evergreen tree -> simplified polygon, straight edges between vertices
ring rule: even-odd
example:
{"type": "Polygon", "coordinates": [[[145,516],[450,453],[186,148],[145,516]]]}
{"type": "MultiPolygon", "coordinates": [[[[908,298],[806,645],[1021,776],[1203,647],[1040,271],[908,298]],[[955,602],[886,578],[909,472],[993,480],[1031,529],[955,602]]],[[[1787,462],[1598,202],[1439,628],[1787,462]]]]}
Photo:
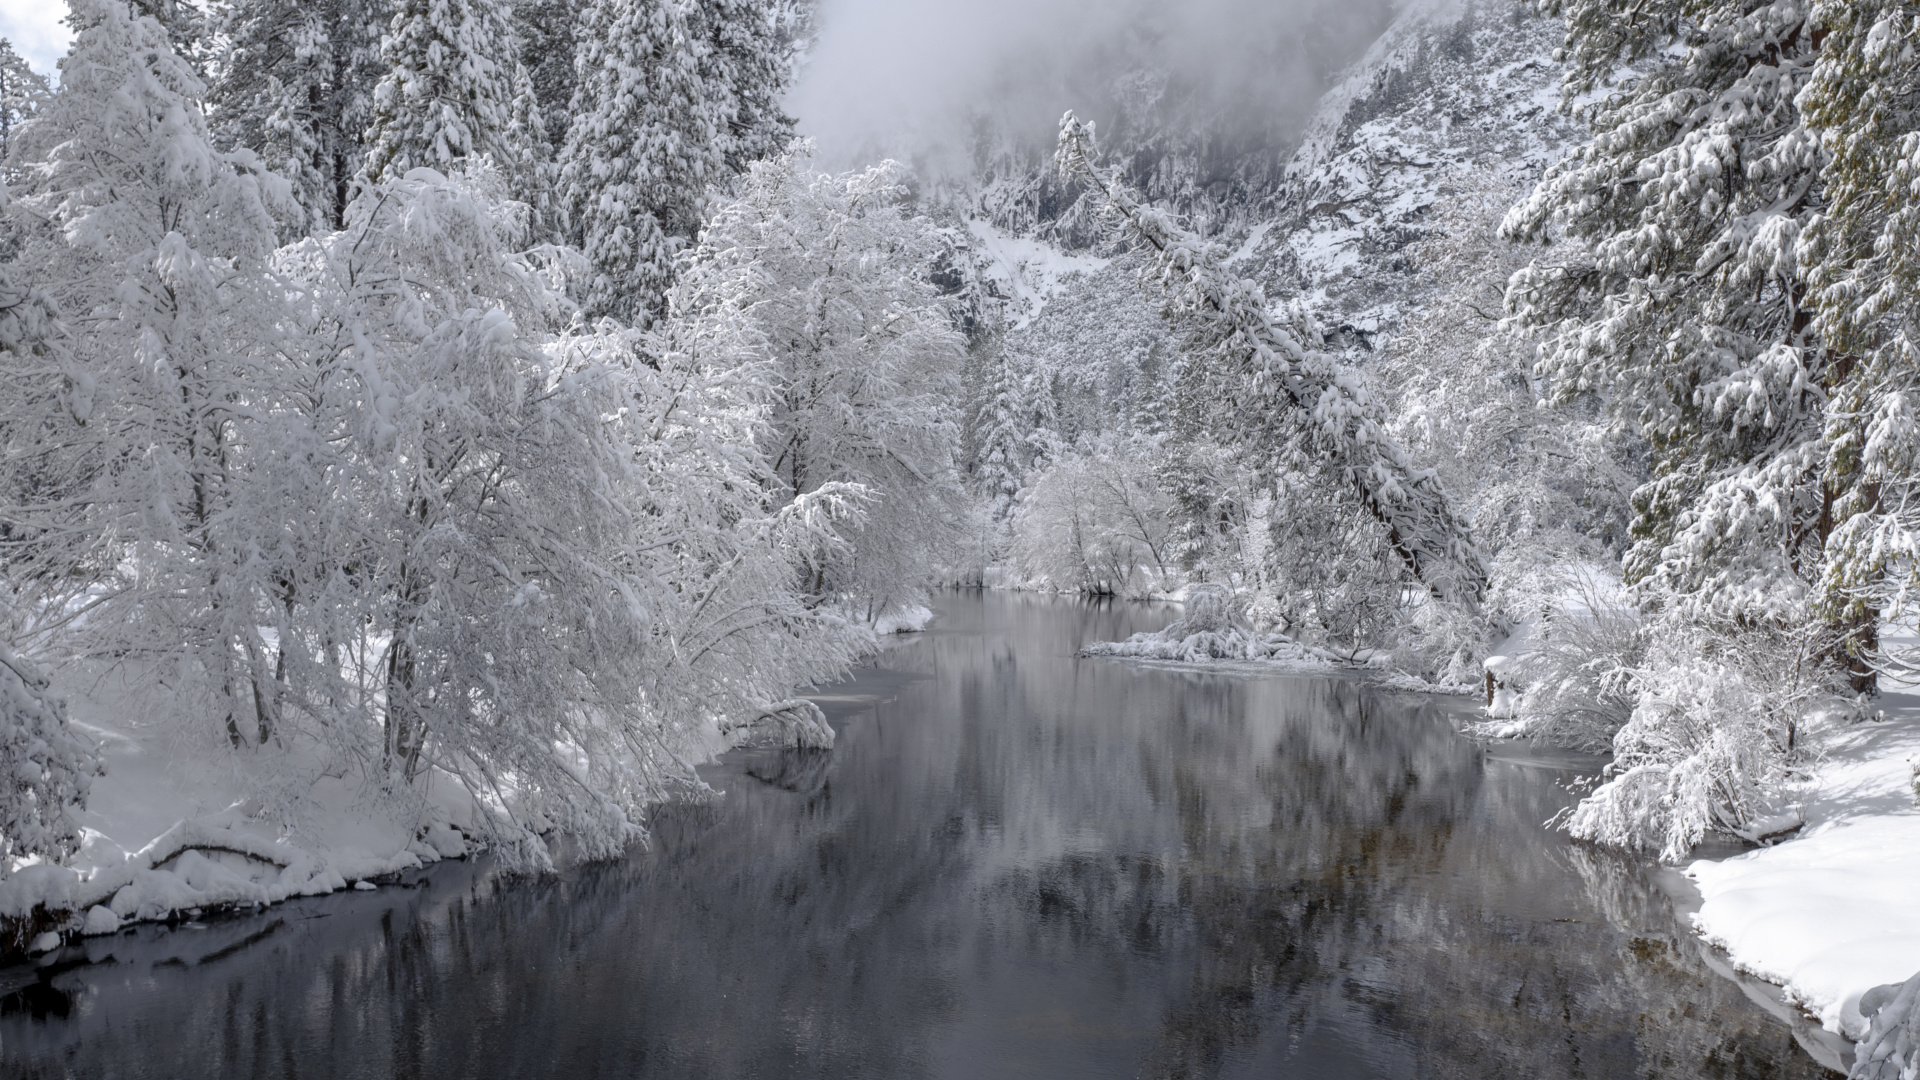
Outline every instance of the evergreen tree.
{"type": "Polygon", "coordinates": [[[698,234],[709,187],[722,184],[754,162],[777,154],[791,138],[792,122],[776,104],[788,77],[793,43],[775,8],[763,0],[592,0],[580,22],[571,118],[560,160],[558,198],[594,271],[587,302],[588,312],[643,323],[657,315],[673,271],[674,254],[698,234]]]}
{"type": "Polygon", "coordinates": [[[1817,42],[1805,3],[1762,0],[1661,0],[1625,12],[1603,0],[1553,0],[1548,9],[1567,18],[1568,94],[1596,91],[1622,61],[1643,65],[1625,88],[1592,107],[1593,139],[1554,167],[1502,225],[1508,238],[1550,242],[1564,236],[1585,246],[1514,274],[1506,296],[1512,324],[1544,332],[1540,369],[1564,398],[1595,391],[1612,404],[1622,426],[1651,446],[1653,479],[1634,492],[1628,579],[1681,597],[1690,611],[1742,619],[1797,621],[1809,583],[1817,579],[1839,489],[1822,476],[1821,409],[1840,372],[1814,331],[1813,306],[1797,264],[1799,241],[1821,206],[1820,147],[1794,105],[1813,69],[1817,42]]]}
{"type": "Polygon", "coordinates": [[[571,107],[575,84],[574,64],[579,25],[584,13],[584,0],[515,0],[513,11],[521,61],[540,109],[543,129],[554,147],[564,145],[571,120],[571,107]]]}
{"type": "Polygon", "coordinates": [[[727,174],[740,174],[754,161],[768,159],[782,152],[793,137],[793,120],[780,109],[780,99],[787,85],[794,45],[791,13],[767,0],[698,0],[692,9],[696,23],[695,34],[708,44],[701,77],[709,92],[724,99],[724,124],[719,134],[721,163],[727,174]]]}
{"type": "Polygon", "coordinates": [[[659,313],[671,275],[674,253],[698,230],[706,187],[720,177],[727,117],[724,98],[711,92],[703,77],[711,69],[710,44],[700,38],[689,4],[680,0],[592,0],[583,15],[575,67],[576,86],[567,141],[560,158],[558,193],[593,271],[586,304],[589,312],[643,325],[659,313]]]}
{"type": "Polygon", "coordinates": [[[380,74],[374,3],[364,0],[232,0],[218,12],[222,49],[208,96],[214,137],[221,146],[245,146],[259,153],[268,166],[290,180],[303,213],[298,232],[339,229],[353,182],[365,164],[362,137],[371,118],[371,91],[380,74]]]}
{"type": "Polygon", "coordinates": [[[379,49],[388,71],[373,91],[373,119],[367,133],[366,175],[375,182],[399,178],[413,168],[427,167],[445,173],[483,156],[489,157],[517,200],[536,202],[544,182],[541,169],[544,122],[533,123],[538,114],[529,78],[518,61],[519,50],[506,0],[400,0],[379,49]]]}
{"type": "Polygon", "coordinates": [[[5,167],[8,146],[13,132],[18,125],[34,116],[52,95],[52,90],[45,76],[32,70],[6,39],[0,37],[0,168],[5,167]]]}
{"type": "Polygon", "coordinates": [[[1807,275],[1816,327],[1836,356],[1825,418],[1826,473],[1836,498],[1821,588],[1822,609],[1830,620],[1853,631],[1845,643],[1856,671],[1865,668],[1878,644],[1871,632],[1881,618],[1899,619],[1911,612],[1920,578],[1920,327],[1920,85],[1913,73],[1920,52],[1920,6],[1899,0],[1827,0],[1816,7],[1813,20],[1825,37],[1809,84],[1799,100],[1808,124],[1816,130],[1829,157],[1822,178],[1828,207],[1809,231],[1807,275]]]}
{"type": "Polygon", "coordinates": [[[1000,347],[992,357],[981,401],[973,421],[977,460],[973,471],[977,487],[990,499],[995,522],[1005,521],[1015,510],[1015,500],[1033,469],[1044,467],[1049,450],[1056,439],[1052,393],[1044,378],[1035,370],[1022,371],[1012,351],[1000,347]]]}

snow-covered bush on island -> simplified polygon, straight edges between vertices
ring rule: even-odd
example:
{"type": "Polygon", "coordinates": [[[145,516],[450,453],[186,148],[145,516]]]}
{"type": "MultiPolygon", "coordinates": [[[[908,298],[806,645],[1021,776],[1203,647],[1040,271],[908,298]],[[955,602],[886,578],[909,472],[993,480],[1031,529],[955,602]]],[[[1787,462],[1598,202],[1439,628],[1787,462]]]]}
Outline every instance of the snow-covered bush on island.
{"type": "Polygon", "coordinates": [[[1230,587],[1215,583],[1203,583],[1190,586],[1185,593],[1183,617],[1160,631],[1135,634],[1125,641],[1092,643],[1083,649],[1083,655],[1191,663],[1218,661],[1294,662],[1325,668],[1347,659],[1297,642],[1283,633],[1256,630],[1247,620],[1242,600],[1230,587]]]}

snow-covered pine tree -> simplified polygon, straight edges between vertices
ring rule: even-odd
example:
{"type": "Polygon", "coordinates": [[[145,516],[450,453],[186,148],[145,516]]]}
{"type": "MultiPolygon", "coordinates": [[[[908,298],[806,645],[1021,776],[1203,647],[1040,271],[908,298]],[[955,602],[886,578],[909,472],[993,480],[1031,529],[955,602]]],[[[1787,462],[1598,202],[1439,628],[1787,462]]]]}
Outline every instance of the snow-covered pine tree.
{"type": "Polygon", "coordinates": [[[398,0],[390,25],[380,41],[380,57],[389,70],[373,90],[372,119],[366,135],[366,175],[375,182],[400,178],[415,167],[447,172],[483,156],[489,157],[514,198],[532,205],[544,192],[544,119],[537,125],[532,84],[519,62],[519,46],[506,0],[398,0]]]}
{"type": "Polygon", "coordinates": [[[751,162],[770,158],[782,152],[793,137],[793,121],[779,106],[791,73],[795,28],[788,24],[794,15],[786,4],[764,0],[700,0],[693,8],[698,25],[695,32],[710,43],[702,78],[711,93],[724,93],[726,100],[724,125],[720,133],[722,164],[727,175],[743,172],[751,162]]]}
{"type": "Polygon", "coordinates": [[[1799,729],[1844,673],[1857,691],[1870,689],[1877,611],[1843,600],[1821,613],[1814,590],[1836,545],[1837,510],[1871,497],[1858,453],[1832,415],[1845,405],[1860,362],[1816,320],[1822,301],[1806,273],[1821,244],[1827,178],[1821,137],[1800,113],[1827,47],[1810,0],[1662,0],[1623,10],[1602,0],[1553,0],[1545,6],[1567,18],[1567,90],[1574,96],[1600,90],[1624,63],[1626,84],[1588,108],[1596,135],[1550,172],[1502,224],[1509,237],[1544,241],[1573,236],[1584,249],[1514,274],[1506,296],[1511,324],[1543,333],[1540,368],[1561,394],[1593,391],[1609,402],[1620,425],[1650,444],[1653,479],[1633,493],[1633,541],[1624,565],[1651,620],[1637,636],[1645,658],[1624,674],[1633,707],[1603,784],[1564,819],[1574,836],[1681,857],[1709,830],[1741,831],[1767,813],[1805,748],[1799,729]]]}
{"type": "MultiPolygon", "coordinates": [[[[1821,206],[1820,146],[1801,120],[1794,99],[1808,83],[1818,46],[1807,0],[1658,0],[1623,13],[1607,0],[1551,0],[1543,6],[1566,19],[1567,93],[1599,92],[1623,61],[1639,65],[1626,84],[1589,108],[1595,137],[1554,167],[1502,225],[1508,238],[1548,242],[1565,235],[1585,244],[1577,253],[1538,261],[1513,276],[1506,296],[1511,325],[1543,333],[1539,369],[1563,397],[1595,392],[1611,404],[1622,428],[1650,444],[1653,478],[1633,494],[1632,546],[1624,560],[1628,578],[1676,596],[1702,616],[1798,622],[1810,582],[1817,580],[1834,502],[1846,494],[1824,478],[1820,410],[1838,375],[1833,356],[1818,339],[1798,260],[1799,239],[1821,206]]],[[[1865,686],[1871,674],[1856,667],[1855,682],[1865,686]]]]}
{"type": "Polygon", "coordinates": [[[564,145],[571,118],[570,108],[575,86],[574,66],[577,36],[584,9],[583,0],[515,0],[512,8],[520,47],[520,58],[541,111],[542,127],[553,146],[564,145]]]}
{"type": "Polygon", "coordinates": [[[566,144],[560,155],[557,194],[594,272],[586,303],[588,313],[644,325],[659,314],[672,273],[675,253],[699,228],[706,187],[722,175],[729,102],[704,81],[714,65],[690,0],[591,0],[583,14],[575,62],[575,90],[566,144]]]}
{"type": "Polygon", "coordinates": [[[1011,350],[1000,346],[991,354],[981,400],[972,421],[977,458],[973,471],[974,486],[989,498],[994,522],[1004,522],[1015,510],[1015,499],[1033,470],[1044,465],[1048,451],[1055,440],[1052,392],[1041,375],[1032,369],[1022,370],[1019,357],[1011,350]]]}
{"type": "Polygon", "coordinates": [[[1163,295],[1163,317],[1184,335],[1183,382],[1203,398],[1214,430],[1277,467],[1310,463],[1325,469],[1379,525],[1408,574],[1437,596],[1476,608],[1484,597],[1488,577],[1478,545],[1439,487],[1431,469],[1418,469],[1387,429],[1384,410],[1357,375],[1331,355],[1305,344],[1320,340],[1296,309],[1291,322],[1276,321],[1268,312],[1264,294],[1255,283],[1235,277],[1221,266],[1220,253],[1157,209],[1144,204],[1112,169],[1096,164],[1092,129],[1069,113],[1062,120],[1056,161],[1062,174],[1093,188],[1147,256],[1142,281],[1163,295]]]}
{"type": "Polygon", "coordinates": [[[276,243],[268,204],[290,205],[284,181],[260,169],[252,152],[214,152],[198,100],[204,87],[152,18],[132,16],[121,0],[75,0],[73,48],[61,64],[62,89],[17,135],[16,155],[31,166],[33,185],[21,198],[26,246],[21,262],[44,272],[50,295],[73,327],[56,412],[26,430],[64,423],[36,501],[14,506],[27,544],[10,555],[12,584],[31,586],[21,602],[36,610],[76,610],[77,649],[163,673],[181,711],[219,720],[235,744],[268,734],[266,722],[243,724],[263,678],[266,646],[256,629],[278,573],[248,493],[249,480],[271,450],[252,436],[276,403],[280,352],[273,347],[282,293],[266,267],[276,243]],[[80,609],[61,607],[75,589],[88,596],[80,609]]]}
{"type": "Polygon", "coordinates": [[[786,5],[760,0],[590,0],[582,16],[577,43],[571,116],[559,163],[557,200],[569,210],[577,240],[594,268],[586,310],[642,325],[660,313],[677,252],[696,237],[711,186],[724,184],[752,162],[777,154],[791,139],[792,121],[777,104],[790,75],[794,42],[786,5]]]}
{"type": "Polygon", "coordinates": [[[132,0],[131,7],[135,15],[150,17],[164,29],[175,52],[197,72],[204,75],[203,63],[212,44],[212,25],[205,8],[192,0],[132,0]]]}
{"type": "MultiPolygon", "coordinates": [[[[1806,273],[1817,329],[1833,354],[1830,397],[1825,411],[1826,473],[1835,498],[1820,589],[1821,609],[1834,624],[1857,629],[1849,644],[1860,662],[1872,663],[1876,643],[1869,632],[1881,618],[1905,620],[1920,597],[1920,83],[1913,74],[1920,59],[1920,5],[1899,0],[1826,0],[1814,9],[1813,21],[1824,38],[1800,105],[1829,157],[1822,174],[1826,208],[1807,233],[1806,273]]],[[[1912,671],[1920,656],[1887,658],[1912,671]]]]}
{"type": "Polygon", "coordinates": [[[814,173],[802,148],[748,168],[736,198],[717,208],[683,270],[694,296],[747,309],[773,363],[768,451],[784,501],[843,484],[859,485],[875,499],[845,557],[819,563],[811,591],[822,601],[849,595],[874,615],[918,600],[931,570],[947,558],[960,528],[956,400],[962,345],[949,311],[928,278],[940,246],[936,227],[907,209],[896,163],[838,176],[814,173]]]}
{"type": "Polygon", "coordinates": [[[5,38],[0,38],[0,168],[5,168],[8,145],[13,131],[21,123],[31,118],[53,93],[45,76],[33,70],[5,38]]]}
{"type": "Polygon", "coordinates": [[[378,12],[383,8],[370,0],[229,0],[218,12],[220,50],[207,96],[217,145],[255,149],[268,166],[289,180],[305,216],[295,232],[320,231],[340,228],[353,181],[364,165],[363,136],[371,119],[371,92],[382,71],[378,53],[378,12]]]}

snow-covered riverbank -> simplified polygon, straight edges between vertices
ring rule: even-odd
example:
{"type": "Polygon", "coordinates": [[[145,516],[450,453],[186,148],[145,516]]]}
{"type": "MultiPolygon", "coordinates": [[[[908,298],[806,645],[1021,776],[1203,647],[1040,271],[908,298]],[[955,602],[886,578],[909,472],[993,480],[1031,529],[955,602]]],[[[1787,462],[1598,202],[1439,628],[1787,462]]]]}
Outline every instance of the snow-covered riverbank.
{"type": "Polygon", "coordinates": [[[150,686],[123,686],[110,677],[67,689],[73,728],[95,745],[105,772],[94,780],[85,809],[76,815],[84,839],[78,853],[65,866],[42,862],[22,867],[0,881],[0,919],[25,940],[2,943],[9,952],[24,946],[44,952],[64,939],[115,932],[127,923],[194,916],[211,909],[261,905],[353,887],[372,888],[371,879],[469,853],[475,805],[465,790],[453,782],[428,783],[415,801],[383,798],[325,770],[319,748],[281,747],[248,755],[195,752],[190,740],[212,736],[156,722],[142,703],[163,690],[150,686]]]}
{"type": "Polygon", "coordinates": [[[1698,861],[1687,868],[1704,896],[1695,924],[1706,939],[1726,949],[1736,967],[1782,985],[1787,996],[1832,1030],[1858,1040],[1868,1026],[1859,1009],[1860,996],[1875,986],[1904,981],[1920,972],[1920,808],[1913,769],[1920,760],[1920,694],[1909,691],[1887,694],[1881,706],[1887,719],[1857,725],[1832,734],[1825,760],[1815,770],[1800,809],[1807,823],[1793,839],[1721,861],[1698,861]]]}

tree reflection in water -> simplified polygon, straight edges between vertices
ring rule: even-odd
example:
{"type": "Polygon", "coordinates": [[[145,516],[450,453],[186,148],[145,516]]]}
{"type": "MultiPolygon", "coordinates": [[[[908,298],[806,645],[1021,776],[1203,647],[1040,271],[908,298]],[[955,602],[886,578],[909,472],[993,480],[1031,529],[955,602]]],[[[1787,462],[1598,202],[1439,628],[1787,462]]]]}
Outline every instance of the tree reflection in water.
{"type": "Polygon", "coordinates": [[[0,1061],[7,1076],[570,1077],[1812,1077],[1821,1073],[1784,1028],[1708,969],[1645,868],[1574,847],[1540,825],[1570,798],[1560,785],[1592,762],[1485,750],[1456,735],[1443,703],[1332,679],[1234,678],[1073,659],[1078,644],[1164,624],[1166,610],[965,594],[950,599],[937,631],[889,652],[855,684],[827,691],[840,742],[832,753],[743,752],[710,772],[724,800],[661,810],[649,851],[543,880],[498,881],[481,866],[440,867],[405,888],[304,902],[197,930],[146,929],[86,945],[95,960],[43,979],[17,971],[0,994],[32,989],[34,1005],[0,1017],[0,1061]]]}

